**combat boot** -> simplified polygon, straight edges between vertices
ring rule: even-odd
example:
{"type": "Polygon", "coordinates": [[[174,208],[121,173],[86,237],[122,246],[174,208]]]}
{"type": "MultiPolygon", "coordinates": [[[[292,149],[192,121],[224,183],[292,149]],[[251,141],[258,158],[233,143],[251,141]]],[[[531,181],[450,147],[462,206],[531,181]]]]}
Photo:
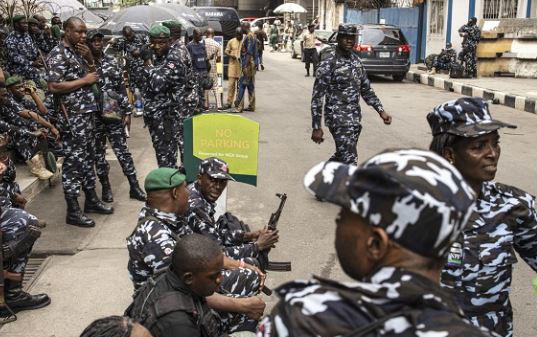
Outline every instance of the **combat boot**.
{"type": "MultiPolygon", "coordinates": [[[[41,308],[46,306],[50,304],[51,300],[47,294],[42,294],[32,295],[22,290],[22,283],[19,281],[14,281],[7,279],[5,281],[5,299],[6,303],[14,313],[25,310],[31,310],[41,308]]],[[[0,311],[0,315],[6,314],[9,312],[5,309],[0,311]]]]}
{"type": "Polygon", "coordinates": [[[113,207],[109,207],[100,200],[97,195],[95,189],[89,190],[84,190],[86,196],[84,208],[84,212],[87,213],[110,214],[114,213],[113,207]]]}
{"type": "Polygon", "coordinates": [[[102,189],[102,201],[110,203],[114,201],[111,187],[108,176],[101,176],[103,177],[99,177],[102,189]]]}
{"type": "Polygon", "coordinates": [[[31,173],[39,179],[42,180],[47,180],[53,177],[53,173],[49,171],[45,168],[44,162],[40,153],[39,153],[34,156],[34,157],[27,161],[26,162],[26,163],[29,168],[31,173]]]}
{"type": "Polygon", "coordinates": [[[95,226],[95,222],[91,219],[82,213],[76,196],[67,196],[66,194],[65,198],[67,203],[67,211],[66,222],[67,224],[82,227],[86,227],[86,228],[95,226]]]}
{"type": "Polygon", "coordinates": [[[127,178],[129,182],[130,186],[130,190],[129,195],[130,193],[130,198],[135,199],[141,201],[146,201],[146,195],[140,187],[138,181],[136,177],[136,175],[128,175],[127,178]]]}

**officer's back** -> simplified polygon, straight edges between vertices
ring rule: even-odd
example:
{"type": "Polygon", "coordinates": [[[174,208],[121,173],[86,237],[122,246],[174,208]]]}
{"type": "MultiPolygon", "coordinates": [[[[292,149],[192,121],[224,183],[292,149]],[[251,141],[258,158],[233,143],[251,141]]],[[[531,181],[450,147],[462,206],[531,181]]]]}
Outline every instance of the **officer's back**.
{"type": "Polygon", "coordinates": [[[126,315],[138,321],[148,329],[154,337],[191,336],[226,336],[221,331],[221,324],[218,316],[211,311],[206,304],[205,297],[212,295],[221,281],[221,271],[223,267],[223,256],[220,248],[216,242],[199,234],[186,235],[179,241],[174,249],[171,267],[141,288],[135,295],[133,302],[126,311],[126,315]]]}

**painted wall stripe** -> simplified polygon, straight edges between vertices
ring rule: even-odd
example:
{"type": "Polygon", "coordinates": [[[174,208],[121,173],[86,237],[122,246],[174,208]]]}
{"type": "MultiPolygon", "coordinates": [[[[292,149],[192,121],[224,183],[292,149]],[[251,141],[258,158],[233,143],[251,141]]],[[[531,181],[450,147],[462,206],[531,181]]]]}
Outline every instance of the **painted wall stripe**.
{"type": "Polygon", "coordinates": [[[468,19],[475,16],[475,0],[469,0],[469,10],[468,19]]]}
{"type": "Polygon", "coordinates": [[[451,42],[452,17],[453,5],[453,0],[448,0],[448,13],[447,17],[446,42],[447,43],[451,42]]]}

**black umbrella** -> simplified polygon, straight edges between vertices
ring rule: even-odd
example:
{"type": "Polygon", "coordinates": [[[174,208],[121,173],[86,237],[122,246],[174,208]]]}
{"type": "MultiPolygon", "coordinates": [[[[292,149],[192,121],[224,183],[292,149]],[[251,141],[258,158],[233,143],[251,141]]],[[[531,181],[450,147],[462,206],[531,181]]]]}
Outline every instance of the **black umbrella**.
{"type": "Polygon", "coordinates": [[[103,33],[116,35],[121,33],[124,26],[131,26],[135,31],[142,32],[146,32],[155,23],[171,20],[178,20],[177,15],[172,10],[157,6],[139,5],[137,6],[129,7],[120,11],[104,22],[99,29],[103,33]]]}

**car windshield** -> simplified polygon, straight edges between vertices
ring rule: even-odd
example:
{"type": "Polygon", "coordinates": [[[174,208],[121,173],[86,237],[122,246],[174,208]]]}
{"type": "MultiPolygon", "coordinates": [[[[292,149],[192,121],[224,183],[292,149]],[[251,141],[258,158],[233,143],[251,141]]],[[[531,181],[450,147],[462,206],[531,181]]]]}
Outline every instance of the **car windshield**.
{"type": "Polygon", "coordinates": [[[360,43],[368,45],[395,45],[406,44],[406,41],[403,35],[399,29],[391,28],[365,28],[360,31],[359,35],[360,43]]]}
{"type": "Polygon", "coordinates": [[[327,41],[333,33],[332,31],[328,31],[316,30],[315,33],[317,37],[320,41],[327,41]]]}

